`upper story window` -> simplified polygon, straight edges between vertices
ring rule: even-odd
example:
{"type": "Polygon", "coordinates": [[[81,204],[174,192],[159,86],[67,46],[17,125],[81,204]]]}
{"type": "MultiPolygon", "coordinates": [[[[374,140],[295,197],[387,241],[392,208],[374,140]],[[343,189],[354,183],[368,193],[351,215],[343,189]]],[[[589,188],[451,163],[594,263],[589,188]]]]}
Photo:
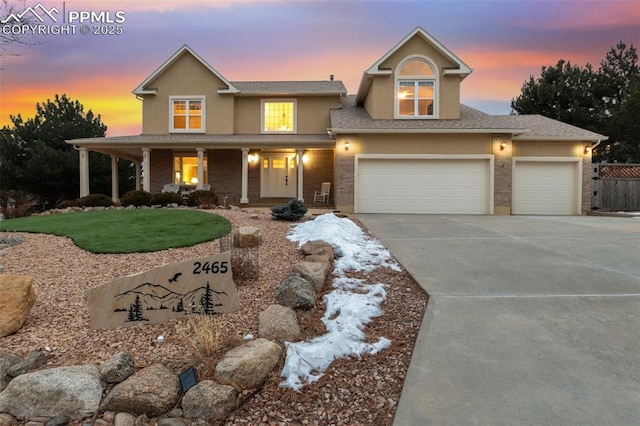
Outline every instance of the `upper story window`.
{"type": "Polygon", "coordinates": [[[437,81],[433,66],[425,60],[421,58],[412,58],[402,63],[396,74],[396,118],[433,118],[437,116],[436,109],[436,93],[437,81]]]}
{"type": "Polygon", "coordinates": [[[262,100],[261,127],[261,133],[296,133],[297,120],[296,119],[296,100],[281,99],[276,100],[262,100]]]}
{"type": "Polygon", "coordinates": [[[205,97],[170,97],[170,132],[205,132],[204,122],[205,102],[205,97]]]}

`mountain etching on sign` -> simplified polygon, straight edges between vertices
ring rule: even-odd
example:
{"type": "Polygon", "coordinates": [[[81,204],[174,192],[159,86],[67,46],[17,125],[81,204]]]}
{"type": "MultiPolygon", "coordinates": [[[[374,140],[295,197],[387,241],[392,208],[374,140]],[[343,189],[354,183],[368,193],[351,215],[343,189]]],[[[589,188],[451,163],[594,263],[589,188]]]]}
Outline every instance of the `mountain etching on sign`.
{"type": "Polygon", "coordinates": [[[89,308],[91,329],[115,328],[121,326],[128,326],[138,323],[154,324],[164,322],[182,315],[195,313],[211,315],[234,312],[240,309],[236,286],[232,279],[230,252],[225,252],[215,256],[170,264],[137,274],[119,278],[108,283],[86,290],[85,295],[89,308]],[[167,283],[166,285],[156,283],[167,283]]]}

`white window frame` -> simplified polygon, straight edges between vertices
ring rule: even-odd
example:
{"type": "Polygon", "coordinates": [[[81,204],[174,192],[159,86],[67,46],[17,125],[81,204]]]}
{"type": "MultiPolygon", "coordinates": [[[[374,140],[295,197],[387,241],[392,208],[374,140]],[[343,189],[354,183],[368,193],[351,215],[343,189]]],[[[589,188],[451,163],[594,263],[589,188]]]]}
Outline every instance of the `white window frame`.
{"type": "Polygon", "coordinates": [[[297,99],[293,98],[269,98],[265,99],[261,99],[260,114],[260,130],[261,134],[297,134],[297,99]],[[270,103],[284,103],[289,102],[293,103],[293,127],[292,131],[269,131],[265,130],[265,104],[270,103]]]}
{"type": "Polygon", "coordinates": [[[206,107],[205,96],[169,96],[169,133],[205,133],[206,129],[206,107]],[[187,128],[183,129],[178,129],[174,128],[174,101],[187,101],[186,112],[186,124],[187,128]],[[201,104],[201,128],[195,129],[189,129],[189,101],[199,101],[201,104]]]}
{"type": "MultiPolygon", "coordinates": [[[[411,120],[420,119],[435,119],[439,118],[439,104],[438,100],[439,94],[439,85],[438,70],[433,61],[426,57],[421,55],[412,55],[407,57],[402,61],[398,65],[395,72],[394,87],[394,119],[407,119],[411,120]],[[415,93],[416,98],[415,103],[418,99],[418,87],[417,82],[433,82],[433,115],[400,115],[400,109],[399,88],[401,82],[413,82],[416,90],[415,93]],[[428,64],[432,69],[434,73],[433,77],[415,76],[399,76],[400,69],[409,61],[414,59],[421,60],[428,64]]],[[[414,111],[417,111],[416,105],[414,105],[414,111]]]]}

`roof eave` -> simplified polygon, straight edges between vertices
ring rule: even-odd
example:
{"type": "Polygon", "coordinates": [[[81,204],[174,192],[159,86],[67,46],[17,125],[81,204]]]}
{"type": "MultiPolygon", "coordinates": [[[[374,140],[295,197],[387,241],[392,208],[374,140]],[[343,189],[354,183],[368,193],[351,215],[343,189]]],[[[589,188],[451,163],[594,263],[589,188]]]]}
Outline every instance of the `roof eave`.
{"type": "Polygon", "coordinates": [[[594,142],[607,140],[609,137],[601,135],[581,136],[539,136],[523,134],[524,135],[518,135],[513,137],[513,140],[518,141],[568,141],[583,142],[585,141],[594,142]]]}
{"type": "Polygon", "coordinates": [[[337,91],[312,92],[314,91],[286,92],[277,92],[255,91],[250,92],[244,91],[239,91],[233,92],[240,96],[344,96],[348,92],[341,90],[337,91]]]}
{"type": "Polygon", "coordinates": [[[438,133],[473,134],[473,133],[492,134],[521,134],[527,132],[527,129],[506,129],[492,128],[480,129],[476,128],[462,129],[456,129],[446,128],[438,129],[434,128],[424,129],[374,129],[340,128],[332,127],[331,130],[332,134],[352,134],[356,133],[365,134],[379,133],[386,134],[410,134],[429,133],[433,134],[438,133]]]}
{"type": "Polygon", "coordinates": [[[141,89],[137,88],[131,92],[134,94],[137,95],[157,95],[157,89],[141,89]]]}

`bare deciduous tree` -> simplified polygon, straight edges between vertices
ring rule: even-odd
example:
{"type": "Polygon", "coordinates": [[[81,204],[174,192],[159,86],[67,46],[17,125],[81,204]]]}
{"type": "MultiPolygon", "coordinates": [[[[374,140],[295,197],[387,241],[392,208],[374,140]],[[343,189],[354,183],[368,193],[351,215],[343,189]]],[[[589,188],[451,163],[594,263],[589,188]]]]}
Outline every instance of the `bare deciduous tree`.
{"type": "Polygon", "coordinates": [[[13,16],[17,16],[23,12],[32,5],[25,0],[0,0],[0,27],[2,27],[2,31],[0,31],[0,59],[5,59],[9,57],[22,55],[23,49],[38,44],[37,38],[32,32],[23,30],[23,26],[28,25],[35,25],[39,24],[34,15],[30,14],[25,14],[21,16],[18,23],[13,19],[7,19],[13,16]]]}

